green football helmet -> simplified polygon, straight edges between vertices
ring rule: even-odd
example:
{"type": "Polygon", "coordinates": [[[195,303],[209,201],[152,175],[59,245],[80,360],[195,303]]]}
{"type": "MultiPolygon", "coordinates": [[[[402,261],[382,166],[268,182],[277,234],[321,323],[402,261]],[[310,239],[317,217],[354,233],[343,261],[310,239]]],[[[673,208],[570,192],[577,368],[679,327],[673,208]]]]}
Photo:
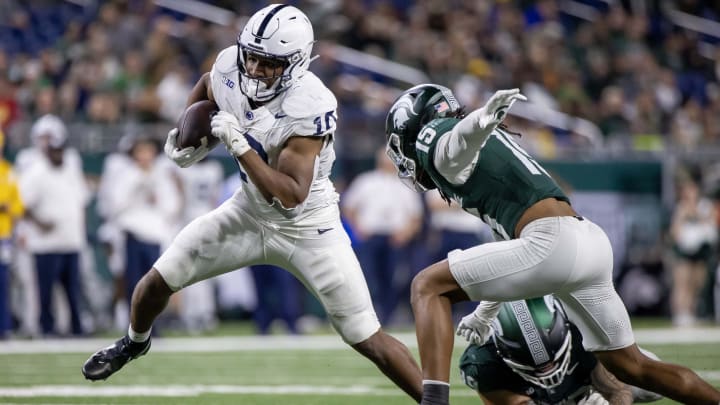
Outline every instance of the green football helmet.
{"type": "Polygon", "coordinates": [[[415,146],[417,137],[422,128],[429,122],[436,118],[457,117],[461,116],[462,109],[451,90],[443,86],[432,84],[422,84],[411,88],[399,96],[390,109],[386,119],[385,131],[387,139],[386,151],[397,170],[401,180],[417,191],[423,192],[437,187],[426,172],[419,167],[415,146]]]}
{"type": "Polygon", "coordinates": [[[502,303],[498,316],[493,325],[494,329],[493,340],[499,355],[510,368],[528,382],[547,389],[561,385],[570,364],[572,340],[568,319],[560,303],[551,296],[532,299],[502,303]]]}

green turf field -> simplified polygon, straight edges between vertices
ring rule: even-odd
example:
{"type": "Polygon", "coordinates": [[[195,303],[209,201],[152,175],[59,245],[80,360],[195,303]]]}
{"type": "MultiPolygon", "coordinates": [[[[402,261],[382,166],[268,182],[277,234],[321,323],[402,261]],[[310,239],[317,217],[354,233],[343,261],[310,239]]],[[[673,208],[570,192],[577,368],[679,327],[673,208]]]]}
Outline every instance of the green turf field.
{"type": "MultiPolygon", "coordinates": [[[[93,383],[85,381],[80,372],[80,366],[92,351],[110,343],[112,339],[74,340],[45,342],[13,341],[0,343],[0,404],[287,404],[300,405],[323,404],[413,404],[411,400],[398,390],[366,360],[344,345],[335,335],[306,337],[239,337],[177,338],[157,339],[150,354],[132,363],[108,381],[93,383]]],[[[716,386],[720,386],[720,348],[712,339],[698,339],[703,343],[686,343],[695,334],[689,333],[680,338],[648,339],[653,342],[666,339],[667,343],[641,344],[666,360],[684,364],[694,369],[716,386]]],[[[461,383],[454,363],[452,404],[479,404],[479,399],[461,383]]],[[[412,334],[398,334],[408,344],[414,347],[412,334]]],[[[454,358],[458,358],[462,347],[457,347],[454,358]]],[[[656,404],[669,404],[673,401],[661,401],[656,404]]],[[[708,336],[698,330],[698,336],[708,336]]]]}

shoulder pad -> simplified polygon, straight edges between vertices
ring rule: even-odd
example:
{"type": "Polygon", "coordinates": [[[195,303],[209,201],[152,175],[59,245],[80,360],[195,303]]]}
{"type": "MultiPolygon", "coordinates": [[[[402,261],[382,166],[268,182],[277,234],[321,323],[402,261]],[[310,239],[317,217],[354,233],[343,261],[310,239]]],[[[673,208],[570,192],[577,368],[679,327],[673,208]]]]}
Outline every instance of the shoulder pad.
{"type": "Polygon", "coordinates": [[[307,72],[287,93],[282,100],[281,107],[282,111],[290,117],[298,119],[320,115],[330,111],[334,111],[337,107],[337,100],[331,91],[323,84],[321,80],[311,72],[307,72]]]}
{"type": "Polygon", "coordinates": [[[212,68],[212,72],[215,73],[225,74],[234,72],[238,70],[237,61],[237,46],[233,45],[226,48],[219,53],[214,63],[212,68]]]}
{"type": "Polygon", "coordinates": [[[215,62],[212,67],[210,75],[212,91],[214,92],[224,84],[232,88],[240,84],[235,82],[229,77],[237,77],[234,73],[238,70],[237,61],[237,46],[231,46],[221,51],[218,55],[215,62]],[[227,81],[229,81],[233,84],[228,84],[227,81]]]}

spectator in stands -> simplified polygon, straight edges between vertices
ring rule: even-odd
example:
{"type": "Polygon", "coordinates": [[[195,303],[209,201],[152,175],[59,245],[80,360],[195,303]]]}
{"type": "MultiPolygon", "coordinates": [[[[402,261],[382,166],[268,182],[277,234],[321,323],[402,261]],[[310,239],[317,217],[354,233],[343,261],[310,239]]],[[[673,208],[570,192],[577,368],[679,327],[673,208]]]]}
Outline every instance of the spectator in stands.
{"type": "MultiPolygon", "coordinates": [[[[23,215],[24,209],[18,188],[17,180],[10,164],[4,157],[0,157],[0,339],[6,338],[12,326],[11,321],[9,290],[9,267],[13,245],[13,233],[16,221],[23,215]]],[[[0,128],[0,152],[4,150],[5,136],[0,128]]]]}
{"type": "Polygon", "coordinates": [[[102,222],[97,232],[102,251],[109,271],[113,278],[112,293],[107,299],[107,310],[106,315],[112,315],[115,327],[122,329],[128,320],[129,304],[125,300],[124,274],[125,270],[125,234],[119,226],[113,214],[114,205],[113,201],[114,195],[113,190],[120,179],[133,165],[130,153],[134,139],[134,135],[127,133],[120,138],[116,151],[107,155],[104,160],[96,195],[96,208],[102,222]]]}
{"type": "MultiPolygon", "coordinates": [[[[12,264],[19,288],[15,291],[14,298],[18,310],[20,326],[19,334],[29,336],[36,336],[40,333],[39,318],[40,311],[39,306],[40,299],[38,294],[34,256],[28,249],[28,239],[32,234],[28,221],[23,219],[18,224],[16,231],[16,249],[12,264]]],[[[46,115],[35,121],[30,129],[30,147],[22,149],[17,153],[14,164],[14,168],[19,180],[35,165],[46,165],[47,160],[45,151],[52,138],[57,138],[56,142],[67,142],[67,130],[64,124],[56,115],[46,115]]],[[[63,166],[75,167],[76,171],[82,171],[81,160],[78,151],[73,148],[65,148],[63,159],[63,166]]]]}
{"type": "MultiPolygon", "coordinates": [[[[20,114],[18,100],[17,102],[15,91],[15,86],[11,84],[2,68],[0,66],[0,130],[7,131],[13,122],[18,119],[20,114]]],[[[0,50],[0,59],[2,59],[4,54],[0,50]]]]}
{"type": "Polygon", "coordinates": [[[252,317],[258,332],[263,335],[271,332],[272,323],[277,320],[281,320],[289,333],[299,334],[298,321],[301,315],[302,305],[302,298],[304,291],[300,282],[288,272],[278,267],[270,265],[258,265],[250,267],[255,284],[257,304],[252,317]]]}
{"type": "Polygon", "coordinates": [[[162,246],[172,237],[177,229],[176,224],[180,216],[181,204],[179,189],[172,174],[168,172],[167,166],[158,162],[159,149],[157,142],[147,137],[138,136],[134,141],[130,150],[131,164],[116,181],[111,192],[111,218],[125,235],[125,285],[126,303],[130,302],[135,285],[160,255],[162,246]]]}
{"type": "Polygon", "coordinates": [[[377,150],[375,157],[376,166],[374,170],[361,174],[350,183],[342,199],[342,210],[359,242],[355,248],[369,287],[381,324],[388,324],[399,301],[399,290],[403,289],[398,282],[409,282],[410,276],[407,247],[421,227],[423,208],[419,195],[409,188],[402,185],[396,174],[394,166],[387,156],[384,147],[377,150]]]}
{"type": "MultiPolygon", "coordinates": [[[[182,212],[178,230],[195,219],[213,210],[220,196],[224,179],[222,166],[216,160],[206,159],[184,169],[175,171],[180,180],[183,193],[182,198],[182,212]]],[[[206,331],[214,328],[217,323],[217,311],[215,303],[215,287],[217,283],[217,279],[211,278],[189,286],[182,290],[179,295],[179,312],[180,318],[185,328],[194,333],[206,331]]],[[[174,166],[167,170],[176,170],[174,166]]]]}
{"type": "MultiPolygon", "coordinates": [[[[458,249],[464,250],[492,240],[492,233],[489,227],[478,218],[466,212],[452,199],[449,203],[445,201],[437,190],[431,190],[424,194],[430,217],[429,227],[431,231],[428,246],[430,253],[430,263],[438,262],[445,259],[450,251],[458,249]]],[[[477,304],[473,302],[457,303],[453,312],[458,315],[472,312],[477,304]]]]}
{"type": "Polygon", "coordinates": [[[40,303],[40,324],[43,335],[52,335],[56,333],[53,311],[53,289],[58,280],[62,285],[66,294],[70,311],[72,334],[79,335],[84,332],[81,324],[79,303],[81,291],[80,276],[80,252],[86,244],[85,215],[85,208],[90,198],[83,174],[73,162],[66,161],[66,130],[62,121],[48,119],[37,124],[47,123],[38,129],[47,142],[42,148],[43,155],[20,175],[20,185],[21,195],[26,207],[25,217],[28,221],[27,243],[29,251],[34,255],[40,303]]]}
{"type": "Polygon", "coordinates": [[[436,235],[437,241],[432,249],[431,262],[440,261],[447,257],[447,253],[456,249],[466,249],[480,244],[492,238],[490,229],[478,218],[465,212],[454,200],[449,203],[445,201],[437,190],[431,190],[425,194],[426,203],[430,213],[430,228],[436,235]]]}
{"type": "Polygon", "coordinates": [[[174,233],[176,223],[180,217],[181,201],[180,192],[173,176],[164,165],[158,163],[158,159],[165,159],[158,156],[159,148],[157,141],[144,136],[138,136],[134,141],[130,150],[131,165],[118,177],[111,194],[111,216],[125,236],[125,289],[126,299],[129,304],[136,284],[145,273],[160,256],[161,248],[174,233]]]}
{"type": "Polygon", "coordinates": [[[674,325],[679,327],[692,326],[695,322],[699,294],[707,281],[708,268],[717,238],[716,213],[712,201],[702,196],[700,188],[700,179],[698,175],[685,174],[679,181],[678,201],[673,213],[670,234],[675,255],[675,262],[672,269],[671,311],[674,325]]]}
{"type": "MultiPolygon", "coordinates": [[[[218,316],[225,318],[236,319],[245,317],[254,312],[258,306],[258,301],[256,284],[249,268],[247,267],[220,275],[216,278],[217,282],[216,288],[217,292],[218,316]]],[[[243,183],[238,173],[234,173],[224,179],[221,195],[216,204],[219,206],[233,196],[234,193],[242,187],[243,183]]]]}
{"type": "MultiPolygon", "coordinates": [[[[484,61],[492,75],[483,78],[488,89],[521,87],[525,93],[543,94],[550,104],[600,123],[606,134],[632,135],[636,131],[655,132],[656,120],[630,122],[638,96],[640,109],[650,106],[645,92],[655,91],[664,113],[681,99],[696,99],[705,112],[717,75],[711,59],[700,53],[702,36],[694,35],[668,21],[665,15],[630,9],[627,2],[609,5],[593,1],[581,14],[573,13],[554,0],[539,2],[419,2],[376,2],[365,8],[351,2],[309,9],[329,21],[317,30],[320,37],[420,69],[434,80],[450,86],[476,69],[478,59],[484,61]],[[623,118],[607,110],[609,101],[617,101],[617,93],[604,91],[614,87],[623,91],[623,118]],[[576,102],[569,102],[566,78],[581,82],[588,95],[571,94],[576,102]]],[[[144,4],[107,3],[96,8],[88,20],[87,9],[66,3],[49,5],[42,2],[43,14],[36,13],[38,0],[9,3],[4,10],[9,22],[0,46],[9,56],[4,64],[0,59],[0,73],[19,86],[14,98],[22,115],[32,111],[36,99],[52,90],[77,101],[59,106],[84,111],[89,99],[97,103],[116,96],[116,103],[126,109],[122,119],[156,122],[163,119],[156,89],[163,78],[171,77],[179,59],[191,61],[197,75],[197,66],[213,54],[229,30],[199,20],[190,14],[178,19],[176,12],[161,8],[149,13],[144,4]],[[132,75],[130,88],[115,85],[132,75]]],[[[373,81],[383,87],[389,83],[381,75],[369,74],[359,66],[343,64],[339,69],[350,78],[373,81]]],[[[711,6],[692,7],[701,19],[716,15],[711,6]]],[[[671,119],[662,119],[659,133],[666,134],[672,130],[671,119]]],[[[378,107],[371,102],[359,102],[366,116],[378,107]]],[[[377,101],[377,92],[368,92],[360,98],[377,101]]],[[[246,7],[227,4],[220,5],[244,13],[246,7]]],[[[560,141],[566,133],[556,130],[560,141]]]]}

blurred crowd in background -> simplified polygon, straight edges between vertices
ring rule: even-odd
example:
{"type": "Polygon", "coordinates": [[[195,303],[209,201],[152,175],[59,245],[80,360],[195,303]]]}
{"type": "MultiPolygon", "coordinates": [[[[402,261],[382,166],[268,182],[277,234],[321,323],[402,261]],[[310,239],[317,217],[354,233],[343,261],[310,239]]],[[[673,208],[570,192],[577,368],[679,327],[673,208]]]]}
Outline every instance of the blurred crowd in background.
{"type": "MultiPolygon", "coordinates": [[[[489,240],[485,226],[433,195],[405,194],[383,154],[385,113],[399,92],[416,83],[431,81],[451,87],[468,111],[480,107],[495,89],[519,87],[530,101],[514,107],[507,123],[522,134],[521,143],[540,160],[652,160],[662,167],[662,190],[655,194],[657,235],[638,252],[629,236],[623,249],[616,248],[617,280],[630,283],[624,296],[632,313],[671,316],[676,326],[694,325],[699,318],[720,318],[720,281],[715,285],[720,204],[720,167],[713,166],[720,154],[720,43],[718,3],[695,0],[659,1],[566,0],[510,1],[438,0],[306,0],[288,2],[301,8],[314,24],[318,57],[310,67],[334,92],[339,102],[335,180],[346,220],[383,324],[409,325],[408,288],[413,274],[450,251],[489,240]]],[[[190,169],[178,170],[161,155],[163,139],[184,109],[186,98],[199,76],[210,69],[218,52],[233,43],[248,17],[268,1],[200,1],[122,0],[94,1],[5,0],[0,5],[0,128],[3,133],[8,183],[14,178],[26,210],[12,208],[11,197],[1,204],[0,216],[17,218],[16,230],[5,232],[0,217],[0,295],[11,309],[0,306],[0,335],[40,336],[61,333],[84,334],[126,326],[128,299],[134,285],[181,226],[220,203],[239,185],[233,164],[219,147],[211,158],[190,169]],[[37,236],[50,228],[56,239],[37,236]]],[[[166,325],[197,331],[212,329],[219,318],[253,318],[260,333],[269,333],[278,318],[287,332],[300,333],[322,316],[319,307],[287,273],[274,268],[250,268],[181,292],[168,313],[166,325]]],[[[563,183],[570,193],[577,186],[563,183]]]]}

